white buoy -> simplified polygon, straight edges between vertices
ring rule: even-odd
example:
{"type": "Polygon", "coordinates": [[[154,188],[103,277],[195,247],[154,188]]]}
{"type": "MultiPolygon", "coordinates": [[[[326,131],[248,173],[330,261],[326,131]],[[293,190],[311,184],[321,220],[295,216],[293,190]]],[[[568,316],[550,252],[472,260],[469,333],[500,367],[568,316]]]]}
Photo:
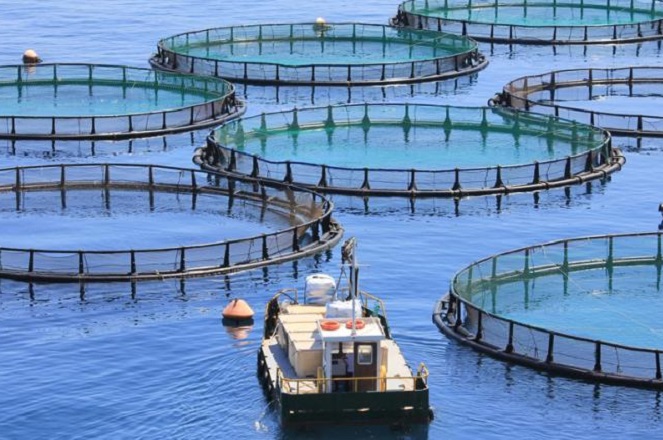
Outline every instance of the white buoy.
{"type": "Polygon", "coordinates": [[[318,17],[315,21],[313,28],[315,32],[322,36],[322,34],[328,27],[326,21],[323,17],[318,17]]]}
{"type": "Polygon", "coordinates": [[[27,49],[23,54],[22,61],[23,59],[23,63],[28,64],[33,64],[41,62],[41,60],[37,53],[32,49],[27,49]]]}

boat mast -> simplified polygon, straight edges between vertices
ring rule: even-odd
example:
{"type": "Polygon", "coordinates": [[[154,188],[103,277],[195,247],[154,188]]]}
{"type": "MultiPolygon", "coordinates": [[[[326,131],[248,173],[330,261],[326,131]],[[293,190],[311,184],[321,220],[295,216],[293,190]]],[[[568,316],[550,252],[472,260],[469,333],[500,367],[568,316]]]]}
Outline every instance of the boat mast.
{"type": "Polygon", "coordinates": [[[359,291],[358,288],[358,276],[359,268],[356,256],[356,238],[352,237],[345,242],[342,248],[342,258],[343,262],[348,262],[350,269],[349,283],[352,314],[352,335],[356,335],[356,330],[355,301],[358,296],[359,291]]]}

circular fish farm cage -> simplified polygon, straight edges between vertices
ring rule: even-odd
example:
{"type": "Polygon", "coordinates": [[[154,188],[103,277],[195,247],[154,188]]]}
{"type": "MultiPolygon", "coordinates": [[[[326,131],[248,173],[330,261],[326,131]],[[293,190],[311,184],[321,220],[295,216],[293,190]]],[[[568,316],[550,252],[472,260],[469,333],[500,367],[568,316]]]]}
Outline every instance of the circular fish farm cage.
{"type": "Polygon", "coordinates": [[[5,212],[0,223],[7,234],[0,246],[0,278],[47,282],[136,281],[230,273],[283,262],[318,253],[335,245],[341,239],[342,229],[332,218],[332,204],[322,196],[307,190],[284,186],[274,188],[252,182],[244,182],[197,170],[149,165],[73,164],[0,169],[0,210],[5,212]],[[44,222],[50,216],[54,221],[44,222]]]}
{"type": "Polygon", "coordinates": [[[523,110],[563,117],[598,126],[610,131],[613,135],[653,137],[663,137],[663,112],[658,111],[663,101],[663,67],[627,67],[606,69],[595,68],[553,71],[547,73],[519,78],[506,85],[501,93],[494,100],[495,104],[523,110]],[[652,110],[651,114],[641,114],[644,108],[652,110]]]}
{"type": "Polygon", "coordinates": [[[391,20],[394,25],[420,29],[439,30],[455,34],[469,36],[478,41],[498,43],[529,44],[590,44],[625,43],[659,39],[663,37],[663,6],[656,0],[582,0],[578,2],[517,0],[505,2],[494,0],[490,1],[454,0],[409,0],[400,4],[397,15],[391,20]]]}
{"type": "Polygon", "coordinates": [[[305,23],[301,24],[268,24],[217,28],[179,34],[159,41],[156,54],[150,61],[154,68],[220,77],[235,82],[274,85],[282,84],[299,85],[372,85],[440,80],[478,71],[487,65],[487,61],[479,51],[476,42],[464,37],[420,30],[410,30],[372,24],[327,24],[305,23]]]}
{"type": "Polygon", "coordinates": [[[604,177],[620,168],[625,160],[619,151],[611,148],[611,137],[603,130],[570,121],[500,108],[405,104],[357,104],[298,109],[238,119],[213,130],[205,147],[196,151],[194,162],[209,170],[265,182],[294,184],[322,192],[351,195],[454,197],[540,190],[570,185],[604,177]]]}
{"type": "Polygon", "coordinates": [[[663,307],[661,296],[663,262],[661,233],[599,236],[562,240],[492,256],[474,263],[455,275],[449,293],[437,305],[432,319],[444,334],[476,349],[500,359],[553,373],[600,382],[663,389],[661,358],[663,350],[663,328],[660,317],[663,307]]]}
{"type": "Polygon", "coordinates": [[[16,140],[113,140],[169,134],[212,126],[243,113],[244,105],[236,100],[234,86],[219,78],[206,78],[123,66],[83,64],[40,64],[28,65],[0,66],[0,95],[3,105],[0,111],[0,139],[16,140]]]}

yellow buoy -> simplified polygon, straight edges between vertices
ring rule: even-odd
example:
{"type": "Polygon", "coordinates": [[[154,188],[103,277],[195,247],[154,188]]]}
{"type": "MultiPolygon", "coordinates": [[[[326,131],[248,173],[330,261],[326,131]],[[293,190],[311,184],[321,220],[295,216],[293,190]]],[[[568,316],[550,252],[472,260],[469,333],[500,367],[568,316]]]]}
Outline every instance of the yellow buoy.
{"type": "Polygon", "coordinates": [[[248,304],[247,302],[241,299],[234,299],[225,307],[222,313],[222,316],[227,319],[242,320],[251,319],[255,313],[248,304]]]}
{"type": "Polygon", "coordinates": [[[27,49],[23,54],[23,63],[30,64],[38,63],[42,61],[41,60],[37,53],[32,49],[27,49]]]}

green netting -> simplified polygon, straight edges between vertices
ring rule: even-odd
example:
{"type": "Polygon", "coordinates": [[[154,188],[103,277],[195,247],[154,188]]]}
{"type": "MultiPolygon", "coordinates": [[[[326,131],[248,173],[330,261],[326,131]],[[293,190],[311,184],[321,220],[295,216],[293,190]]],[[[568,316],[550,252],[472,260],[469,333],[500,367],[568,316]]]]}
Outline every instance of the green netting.
{"type": "Polygon", "coordinates": [[[208,140],[208,145],[198,158],[211,169],[272,181],[285,181],[330,192],[401,195],[422,194],[455,196],[464,193],[498,193],[506,191],[530,190],[576,182],[579,177],[588,180],[618,169],[620,161],[615,159],[607,133],[593,127],[555,118],[486,107],[459,107],[405,104],[360,104],[312,108],[265,114],[228,123],[214,130],[208,140]]]}
{"type": "Polygon", "coordinates": [[[485,351],[539,368],[600,380],[644,386],[662,387],[660,357],[663,346],[663,327],[659,318],[663,308],[661,297],[663,272],[662,233],[588,237],[559,241],[493,256],[475,263],[460,271],[453,279],[448,302],[440,307],[438,323],[449,334],[454,335],[485,351]]]}
{"type": "Polygon", "coordinates": [[[66,159],[87,157],[114,156],[125,154],[134,154],[148,152],[167,152],[184,145],[198,145],[208,135],[209,129],[169,134],[168,135],[139,137],[119,140],[115,139],[96,140],[92,139],[0,139],[0,154],[23,156],[36,156],[44,158],[51,158],[66,159]]]}
{"type": "Polygon", "coordinates": [[[392,20],[394,24],[421,29],[439,30],[469,36],[480,41],[545,44],[579,44],[639,41],[662,38],[663,8],[657,0],[644,1],[636,0],[522,1],[509,2],[465,0],[408,0],[400,5],[397,16],[392,20]]]}
{"type": "Polygon", "coordinates": [[[226,81],[215,78],[205,78],[122,66],[79,64],[41,64],[29,65],[0,66],[0,139],[47,139],[52,140],[75,139],[117,139],[169,133],[205,127],[239,115],[243,112],[243,106],[235,100],[234,87],[226,81]]]}
{"type": "Polygon", "coordinates": [[[634,136],[663,136],[663,114],[655,103],[663,101],[663,68],[650,66],[609,69],[580,69],[556,71],[516,79],[504,87],[501,95],[497,97],[495,104],[569,118],[601,127],[615,134],[634,136]],[[649,109],[650,113],[642,114],[643,107],[649,109]]]}
{"type": "MultiPolygon", "coordinates": [[[[278,263],[319,252],[332,246],[340,239],[343,230],[331,218],[332,203],[315,193],[292,187],[275,188],[194,170],[148,165],[92,164],[74,164],[0,169],[0,209],[16,215],[4,215],[4,222],[19,221],[33,211],[45,218],[65,211],[71,216],[85,217],[85,208],[98,203],[100,215],[107,216],[113,207],[121,210],[122,203],[134,216],[141,204],[151,213],[165,204],[184,204],[186,210],[217,209],[219,203],[230,213],[251,213],[260,222],[278,219],[276,230],[248,231],[243,227],[244,234],[208,222],[207,228],[194,232],[198,239],[175,238],[182,243],[168,248],[166,240],[153,240],[152,246],[145,235],[134,239],[132,249],[118,249],[114,241],[118,233],[97,234],[105,228],[93,227],[93,236],[62,240],[63,233],[51,243],[41,238],[40,247],[3,245],[0,249],[0,278],[66,282],[136,280],[197,276],[205,274],[226,273],[278,263]],[[101,197],[90,197],[89,190],[101,191],[101,197]],[[136,195],[123,199],[122,195],[130,192],[136,195]],[[228,237],[234,233],[245,236],[228,237]]],[[[79,234],[85,234],[88,218],[79,218],[71,222],[79,234]]],[[[36,231],[32,239],[44,236],[36,231]]],[[[11,224],[6,224],[8,232],[12,230],[11,224]]],[[[20,243],[26,237],[15,237],[20,243]]],[[[62,229],[66,225],[53,226],[62,229]]]]}
{"type": "Polygon", "coordinates": [[[487,63],[478,50],[476,43],[467,38],[427,31],[400,29],[387,26],[367,24],[306,24],[273,24],[217,28],[180,34],[161,40],[158,44],[158,52],[150,62],[157,68],[222,77],[230,80],[251,83],[325,84],[330,85],[374,84],[434,80],[472,72],[484,67],[487,63]]]}

